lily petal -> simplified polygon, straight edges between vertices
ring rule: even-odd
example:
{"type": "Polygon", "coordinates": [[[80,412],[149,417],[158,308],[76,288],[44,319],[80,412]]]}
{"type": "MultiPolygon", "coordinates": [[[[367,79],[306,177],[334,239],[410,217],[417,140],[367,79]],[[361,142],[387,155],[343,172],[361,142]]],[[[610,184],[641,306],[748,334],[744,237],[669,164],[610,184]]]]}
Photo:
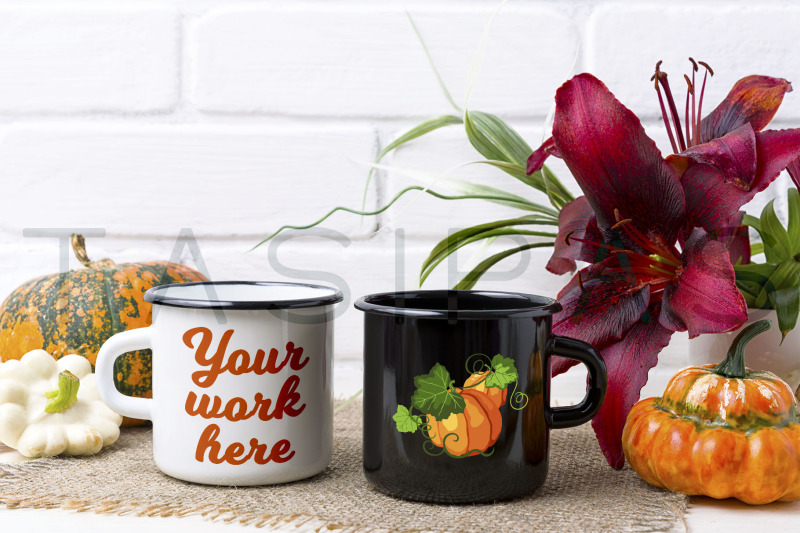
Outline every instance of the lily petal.
{"type": "Polygon", "coordinates": [[[701,334],[726,332],[737,328],[747,320],[747,306],[744,298],[737,288],[735,282],[735,273],[726,248],[723,243],[711,238],[705,230],[696,227],[687,240],[682,255],[683,270],[677,279],[667,286],[664,293],[659,321],[663,326],[673,331],[688,331],[691,339],[701,334]]]}
{"type": "Polygon", "coordinates": [[[684,235],[690,235],[695,227],[700,227],[709,232],[718,232],[727,227],[742,205],[747,202],[748,191],[744,191],[733,183],[726,181],[723,173],[713,166],[705,164],[692,164],[681,179],[685,189],[687,205],[687,214],[684,227],[684,235]]]}
{"type": "Polygon", "coordinates": [[[796,159],[788,165],[786,169],[794,183],[797,188],[800,189],[800,159],[796,159]]]}
{"type": "Polygon", "coordinates": [[[760,131],[771,121],[778,109],[786,93],[792,90],[791,83],[784,79],[765,76],[751,75],[738,81],[720,105],[701,121],[700,139],[702,143],[721,137],[733,131],[747,123],[751,125],[754,131],[760,131]]]}
{"type": "Polygon", "coordinates": [[[751,248],[749,236],[749,227],[742,224],[742,220],[746,212],[740,211],[737,216],[732,217],[730,225],[722,230],[717,239],[725,245],[728,250],[730,261],[733,265],[739,264],[749,264],[751,260],[751,248]]]}
{"type": "Polygon", "coordinates": [[[597,347],[602,347],[623,337],[630,328],[640,320],[650,301],[649,285],[637,283],[634,277],[627,273],[605,273],[605,268],[619,265],[619,261],[613,256],[599,263],[581,270],[561,292],[558,298],[563,310],[553,318],[553,330],[556,334],[568,336],[587,342],[597,347]],[[586,280],[579,283],[579,276],[586,280]]]}
{"type": "Polygon", "coordinates": [[[649,370],[658,363],[658,353],[669,343],[672,331],[660,325],[655,318],[659,313],[656,307],[649,320],[641,320],[629,330],[624,339],[600,351],[607,366],[608,384],[606,396],[602,407],[592,421],[592,425],[603,453],[609,465],[616,469],[621,469],[624,465],[624,455],[621,442],[623,430],[627,416],[633,406],[639,399],[642,387],[646,384],[649,370]]]}
{"type": "Polygon", "coordinates": [[[678,154],[668,156],[667,159],[680,174],[684,174],[686,170],[693,162],[707,164],[713,166],[722,172],[726,180],[735,183],[742,189],[750,188],[756,175],[757,160],[756,151],[756,135],[749,123],[721,137],[713,139],[706,143],[697,145],[678,154]]]}
{"type": "Polygon", "coordinates": [[[550,156],[561,157],[560,153],[555,146],[552,136],[551,136],[538,148],[530,155],[527,161],[527,167],[526,171],[528,175],[540,170],[543,166],[546,159],[550,156]]]}
{"type": "MultiPolygon", "coordinates": [[[[758,158],[756,176],[752,188],[755,192],[745,201],[750,200],[756,193],[765,189],[782,171],[786,169],[800,157],[800,128],[762,131],[756,134],[757,150],[758,158]]],[[[795,183],[799,182],[795,178],[795,183]]]]}
{"type": "Polygon", "coordinates": [[[731,220],[741,208],[757,194],[765,189],[777,178],[780,173],[800,157],[800,129],[758,131],[755,135],[757,160],[755,176],[747,187],[741,181],[729,181],[723,172],[711,165],[699,163],[691,164],[681,178],[687,205],[684,234],[689,235],[694,227],[701,227],[710,232],[718,232],[732,225],[731,220]]]}
{"type": "Polygon", "coordinates": [[[598,247],[578,240],[602,242],[603,238],[597,225],[595,214],[585,196],[581,196],[563,207],[559,215],[559,227],[558,236],[555,241],[553,253],[546,267],[548,271],[558,275],[576,271],[576,260],[593,263],[601,259],[598,247]]]}
{"type": "MultiPolygon", "coordinates": [[[[590,74],[580,74],[565,83],[557,92],[553,138],[556,146],[595,212],[600,230],[608,238],[614,237],[612,228],[616,223],[615,209],[625,218],[632,219],[632,224],[651,241],[667,247],[674,243],[680,230],[685,208],[685,199],[678,175],[664,159],[655,144],[646,134],[638,118],[617,100],[602,82],[590,74]]],[[[623,232],[622,239],[629,240],[623,232]]],[[[626,242],[633,247],[637,245],[626,242]]]]}

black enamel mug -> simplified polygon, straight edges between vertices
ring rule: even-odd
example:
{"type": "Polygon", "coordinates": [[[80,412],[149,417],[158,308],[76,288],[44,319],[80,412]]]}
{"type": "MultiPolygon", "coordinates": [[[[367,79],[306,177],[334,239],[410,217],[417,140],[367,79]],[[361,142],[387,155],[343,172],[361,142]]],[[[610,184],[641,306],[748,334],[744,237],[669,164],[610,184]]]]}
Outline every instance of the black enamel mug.
{"type": "Polygon", "coordinates": [[[419,501],[445,503],[472,503],[493,501],[531,494],[544,483],[548,468],[549,430],[580,425],[590,420],[602,405],[607,383],[605,365],[599,352],[588,343],[552,334],[552,316],[562,308],[554,299],[525,294],[483,291],[434,290],[376,294],[360,298],[354,306],[365,313],[363,466],[366,478],[376,489],[394,496],[419,501]],[[586,398],[578,405],[566,407],[550,407],[550,358],[555,355],[578,360],[589,368],[586,398]]]}

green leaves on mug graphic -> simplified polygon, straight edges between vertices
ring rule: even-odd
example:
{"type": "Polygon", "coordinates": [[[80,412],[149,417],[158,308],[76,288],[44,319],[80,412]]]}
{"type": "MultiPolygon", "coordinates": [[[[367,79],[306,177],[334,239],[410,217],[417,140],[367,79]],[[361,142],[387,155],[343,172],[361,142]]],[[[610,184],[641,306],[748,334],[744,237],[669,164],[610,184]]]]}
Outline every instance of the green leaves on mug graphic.
{"type": "Polygon", "coordinates": [[[516,382],[518,378],[518,374],[514,364],[513,359],[497,354],[492,358],[491,365],[491,370],[489,371],[485,380],[485,387],[492,388],[504,389],[512,383],[516,382]]]}
{"type": "Polygon", "coordinates": [[[392,417],[396,423],[397,429],[399,432],[406,433],[412,433],[416,431],[422,423],[421,417],[410,413],[408,408],[398,404],[397,413],[392,417]]]}
{"type": "Polygon", "coordinates": [[[437,362],[428,373],[414,377],[415,390],[411,398],[411,407],[398,405],[397,412],[392,416],[400,433],[413,433],[426,424],[421,416],[430,416],[442,421],[454,414],[464,413],[466,401],[460,393],[461,389],[471,389],[482,385],[486,388],[505,389],[518,380],[518,373],[513,359],[497,354],[490,359],[482,354],[473,354],[467,361],[467,372],[480,375],[482,379],[468,386],[456,387],[455,382],[446,368],[437,362]],[[484,358],[477,364],[469,364],[473,357],[484,358]],[[422,414],[417,416],[411,412],[414,408],[422,414]]]}
{"type": "Polygon", "coordinates": [[[414,378],[414,382],[416,389],[411,398],[412,406],[422,412],[431,415],[439,420],[445,419],[454,413],[463,413],[466,403],[464,399],[456,390],[455,384],[446,368],[437,362],[428,374],[421,375],[414,378]]]}

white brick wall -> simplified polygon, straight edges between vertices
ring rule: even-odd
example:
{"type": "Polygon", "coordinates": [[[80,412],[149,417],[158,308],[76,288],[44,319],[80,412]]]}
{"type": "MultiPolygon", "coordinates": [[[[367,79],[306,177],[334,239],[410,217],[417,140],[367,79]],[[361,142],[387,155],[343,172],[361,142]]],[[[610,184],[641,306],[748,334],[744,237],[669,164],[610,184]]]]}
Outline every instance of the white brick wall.
{"type": "Polygon", "coordinates": [[[169,111],[175,107],[179,99],[178,59],[179,55],[180,19],[176,10],[166,5],[149,7],[107,6],[79,7],[43,6],[20,2],[27,5],[8,5],[0,7],[0,96],[0,113],[31,113],[40,112],[56,114],[91,112],[128,113],[169,111]]]}
{"type": "MultiPolygon", "coordinates": [[[[485,26],[498,2],[485,0],[367,1],[156,0],[134,3],[117,0],[69,3],[0,1],[0,298],[28,278],[59,270],[57,241],[22,237],[23,227],[103,227],[109,236],[89,240],[89,255],[127,261],[169,258],[180,228],[192,228],[213,279],[278,279],[298,277],[269,262],[267,247],[248,253],[249,248],[280,225],[309,223],[335,205],[360,206],[369,159],[399,132],[423,118],[450,112],[403,9],[413,15],[456,101],[462,104],[472,61],[485,26]]],[[[689,55],[708,61],[718,72],[707,89],[706,111],[711,110],[736,79],[754,72],[800,80],[800,60],[795,52],[800,10],[786,1],[697,3],[692,1],[620,3],[598,1],[512,0],[497,17],[469,107],[496,113],[513,125],[535,147],[541,140],[555,89],[573,73],[589,70],[599,75],[622,100],[645,118],[648,131],[665,148],[665,137],[657,116],[657,100],[649,80],[654,63],[661,58],[679,88],[689,55]]],[[[410,197],[385,214],[370,220],[339,213],[325,225],[352,240],[348,246],[323,238],[302,238],[282,244],[277,257],[288,268],[327,272],[310,276],[314,281],[333,282],[331,275],[347,280],[350,301],[337,326],[337,357],[360,357],[361,315],[351,307],[354,298],[366,293],[414,287],[420,264],[432,245],[453,229],[514,214],[511,209],[475,202],[446,203],[410,197]],[[405,256],[395,256],[397,228],[404,230],[405,256]]],[[[398,151],[385,164],[437,174],[453,166],[480,158],[455,126],[398,151]]],[[[546,250],[521,258],[528,271],[513,281],[484,281],[480,286],[555,294],[565,280],[545,273],[546,250]]],[[[496,170],[481,166],[461,169],[452,176],[503,187],[545,202],[544,198],[496,170]]],[[[397,172],[379,171],[368,192],[368,206],[374,207],[411,181],[397,172]]],[[[800,121],[800,100],[791,93],[776,120],[784,128],[800,121]]],[[[441,288],[453,282],[443,267],[424,286],[441,288]]],[[[578,192],[562,164],[552,165],[572,190],[578,192]]],[[[519,257],[502,263],[497,270],[514,270],[519,257]]],[[[462,270],[471,253],[458,256],[462,270]]]]}

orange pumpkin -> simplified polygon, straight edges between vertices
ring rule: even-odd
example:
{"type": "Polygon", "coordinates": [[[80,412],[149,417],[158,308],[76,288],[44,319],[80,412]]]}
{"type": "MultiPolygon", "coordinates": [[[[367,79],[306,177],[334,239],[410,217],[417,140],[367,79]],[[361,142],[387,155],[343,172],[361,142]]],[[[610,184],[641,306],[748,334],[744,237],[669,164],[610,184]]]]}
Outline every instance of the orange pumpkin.
{"type": "Polygon", "coordinates": [[[490,370],[479,373],[474,373],[464,382],[464,387],[468,387],[472,390],[482,393],[498,408],[502,407],[505,403],[507,398],[507,388],[501,389],[494,387],[486,387],[485,382],[485,378],[490,370]],[[476,383],[480,384],[473,386],[476,383]]]}
{"type": "Polygon", "coordinates": [[[427,423],[430,427],[427,431],[430,438],[434,445],[445,448],[451,455],[458,456],[468,455],[472,456],[485,451],[497,441],[502,425],[502,417],[497,407],[484,393],[469,389],[457,390],[465,400],[465,408],[463,413],[454,413],[442,420],[437,420],[433,415],[427,415],[427,423]]]}
{"type": "Polygon", "coordinates": [[[623,434],[623,447],[628,464],[646,481],[655,486],[691,495],[706,495],[718,499],[732,497],[750,504],[800,500],[800,421],[796,399],[788,385],[772,373],[748,370],[744,365],[744,346],[753,336],[770,328],[770,321],[762,321],[745,328],[735,340],[723,364],[684,368],[671,379],[662,398],[643,399],[630,410],[623,434]]]}

